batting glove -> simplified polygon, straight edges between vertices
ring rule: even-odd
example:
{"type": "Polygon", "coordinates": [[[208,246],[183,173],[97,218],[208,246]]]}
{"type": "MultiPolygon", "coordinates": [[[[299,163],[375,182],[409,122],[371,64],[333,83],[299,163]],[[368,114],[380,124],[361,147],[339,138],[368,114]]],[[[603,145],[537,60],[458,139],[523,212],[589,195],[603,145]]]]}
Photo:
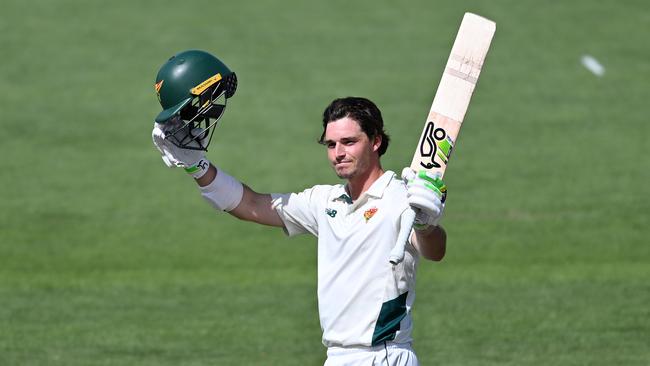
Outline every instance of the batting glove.
{"type": "MultiPolygon", "coordinates": [[[[174,127],[169,123],[164,124],[154,123],[154,127],[152,133],[152,138],[154,144],[161,154],[163,162],[170,168],[181,167],[189,174],[197,180],[207,172],[211,162],[205,158],[205,150],[200,150],[186,149],[178,147],[166,139],[166,133],[170,133],[174,127]]],[[[199,135],[202,131],[194,131],[195,135],[199,135]]]]}
{"type": "Polygon", "coordinates": [[[439,174],[432,173],[425,170],[421,170],[417,173],[410,168],[403,168],[402,177],[407,185],[407,201],[416,212],[416,216],[414,226],[415,230],[423,230],[431,226],[437,226],[444,209],[444,202],[446,198],[447,189],[439,174]]]}

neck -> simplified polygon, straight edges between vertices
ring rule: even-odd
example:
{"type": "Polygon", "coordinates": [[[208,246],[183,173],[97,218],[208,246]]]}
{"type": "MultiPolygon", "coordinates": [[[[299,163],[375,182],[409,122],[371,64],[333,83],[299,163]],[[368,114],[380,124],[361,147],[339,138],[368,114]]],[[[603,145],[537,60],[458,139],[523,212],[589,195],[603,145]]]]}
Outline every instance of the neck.
{"type": "Polygon", "coordinates": [[[357,199],[362,194],[369,189],[372,184],[383,175],[384,171],[380,165],[377,165],[376,167],[367,171],[363,174],[354,177],[348,180],[347,186],[349,194],[353,201],[357,199]]]}

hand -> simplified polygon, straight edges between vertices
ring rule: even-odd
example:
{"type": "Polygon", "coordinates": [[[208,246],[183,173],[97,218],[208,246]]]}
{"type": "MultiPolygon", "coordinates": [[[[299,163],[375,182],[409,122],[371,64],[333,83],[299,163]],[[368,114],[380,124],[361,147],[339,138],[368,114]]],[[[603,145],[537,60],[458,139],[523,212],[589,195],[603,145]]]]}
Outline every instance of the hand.
{"type": "Polygon", "coordinates": [[[179,148],[171,142],[165,139],[167,133],[172,128],[169,123],[163,124],[154,123],[152,134],[153,143],[162,155],[162,159],[169,168],[180,167],[187,169],[197,166],[201,160],[205,160],[205,151],[179,148]]]}
{"type": "MultiPolygon", "coordinates": [[[[166,138],[166,133],[170,133],[176,129],[176,133],[186,133],[188,132],[179,131],[175,125],[170,122],[164,124],[154,123],[154,128],[152,132],[152,137],[154,144],[161,154],[163,162],[170,168],[181,167],[194,178],[198,180],[202,177],[209,171],[210,163],[206,158],[204,150],[199,150],[180,148],[166,138]]],[[[203,129],[194,129],[194,136],[201,136],[203,129]]],[[[197,148],[201,145],[193,141],[190,143],[195,143],[197,148]]]]}
{"type": "Polygon", "coordinates": [[[403,169],[402,174],[402,178],[407,182],[407,198],[410,205],[416,212],[414,227],[419,230],[425,229],[430,226],[437,226],[444,209],[444,201],[446,198],[447,189],[439,175],[434,174],[425,170],[421,170],[417,173],[408,167],[403,169]]]}

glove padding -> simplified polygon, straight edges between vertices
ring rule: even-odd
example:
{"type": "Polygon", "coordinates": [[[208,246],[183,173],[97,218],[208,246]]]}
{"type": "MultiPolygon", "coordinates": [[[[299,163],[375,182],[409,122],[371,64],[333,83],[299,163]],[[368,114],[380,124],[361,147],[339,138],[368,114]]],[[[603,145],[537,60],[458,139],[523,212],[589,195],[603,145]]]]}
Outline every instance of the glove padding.
{"type": "MultiPolygon", "coordinates": [[[[179,167],[189,169],[198,165],[201,160],[205,160],[205,151],[201,150],[185,149],[176,146],[170,141],[165,139],[166,133],[170,133],[175,127],[169,122],[164,124],[154,123],[154,127],[152,133],[152,138],[154,144],[161,154],[163,162],[170,168],[179,167]]],[[[200,131],[193,131],[197,134],[201,133],[200,129],[196,129],[200,131]]]]}
{"type": "Polygon", "coordinates": [[[402,176],[407,185],[407,198],[408,202],[415,211],[416,215],[414,226],[416,229],[421,230],[431,226],[437,226],[444,209],[444,201],[446,197],[446,187],[439,175],[423,170],[416,173],[409,167],[403,169],[402,176]]]}

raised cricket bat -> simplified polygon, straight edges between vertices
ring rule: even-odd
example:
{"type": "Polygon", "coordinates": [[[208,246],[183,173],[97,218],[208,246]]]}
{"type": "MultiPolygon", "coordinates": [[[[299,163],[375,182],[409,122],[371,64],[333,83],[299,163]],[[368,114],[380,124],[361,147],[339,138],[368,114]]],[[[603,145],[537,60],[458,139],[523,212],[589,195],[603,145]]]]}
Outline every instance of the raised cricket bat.
{"type": "MultiPolygon", "coordinates": [[[[444,176],[451,155],[455,148],[458,134],[496,29],[496,24],[492,21],[472,13],[465,13],[432,104],[410,166],[416,172],[424,169],[444,176]]],[[[416,212],[410,208],[402,214],[400,231],[396,245],[392,251],[389,259],[391,263],[396,264],[400,263],[404,257],[405,244],[409,238],[416,212]]]]}

